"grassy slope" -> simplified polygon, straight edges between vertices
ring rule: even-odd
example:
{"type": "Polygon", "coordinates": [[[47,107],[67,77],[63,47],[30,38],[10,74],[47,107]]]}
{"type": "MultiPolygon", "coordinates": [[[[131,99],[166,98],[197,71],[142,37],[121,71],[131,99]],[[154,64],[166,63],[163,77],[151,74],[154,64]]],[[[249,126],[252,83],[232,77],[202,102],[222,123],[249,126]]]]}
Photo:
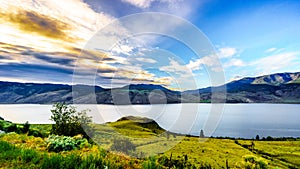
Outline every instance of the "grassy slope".
{"type": "MultiPolygon", "coordinates": [[[[254,141],[255,146],[254,147],[254,153],[263,157],[270,160],[271,165],[276,166],[286,167],[287,166],[300,166],[300,142],[299,140],[297,141],[254,141]]],[[[247,141],[243,140],[238,142],[245,144],[250,144],[251,141],[247,141]]]]}
{"type": "Polygon", "coordinates": [[[142,161],[140,160],[131,158],[123,154],[118,154],[110,153],[103,149],[95,145],[91,145],[88,147],[83,148],[79,150],[74,150],[66,152],[57,153],[51,152],[46,151],[46,144],[44,139],[26,135],[22,134],[11,133],[9,134],[0,134],[0,168],[43,168],[47,169],[70,168],[77,168],[83,169],[90,168],[92,169],[97,167],[95,166],[106,166],[109,168],[142,168],[142,161]]]}
{"type": "MultiPolygon", "coordinates": [[[[300,166],[300,141],[254,141],[254,150],[252,151],[237,144],[234,140],[222,139],[201,139],[194,137],[186,137],[167,133],[155,123],[138,119],[122,119],[122,120],[104,125],[95,125],[96,129],[96,140],[100,143],[102,148],[109,149],[112,138],[120,137],[120,134],[129,138],[137,147],[137,153],[143,152],[146,155],[160,154],[157,157],[165,156],[169,158],[172,156],[173,159],[180,158],[187,154],[188,161],[198,166],[202,164],[210,164],[212,167],[217,168],[225,167],[227,159],[229,167],[233,168],[233,167],[237,168],[242,164],[244,155],[253,155],[262,158],[269,163],[270,168],[274,168],[276,166],[282,168],[288,168],[288,166],[300,166]]],[[[32,149],[41,153],[50,154],[46,152],[46,146],[43,139],[30,136],[13,134],[8,134],[1,136],[0,140],[12,143],[17,147],[20,148],[32,149]]],[[[129,167],[141,168],[143,161],[135,158],[130,158],[124,155],[108,153],[107,161],[113,161],[129,167]]],[[[97,146],[93,146],[85,149],[61,153],[66,155],[74,153],[83,155],[86,154],[95,154],[98,150],[97,146]]],[[[51,125],[32,125],[31,127],[41,130],[49,130],[51,125]]],[[[249,145],[253,141],[245,140],[239,140],[239,144],[245,144],[249,145]]],[[[1,165],[12,167],[9,162],[0,161],[0,167],[1,165]]],[[[19,164],[18,160],[14,163],[19,164]]]]}
{"type": "Polygon", "coordinates": [[[219,139],[213,139],[199,140],[199,138],[194,138],[190,137],[192,138],[187,138],[182,141],[177,145],[170,150],[166,152],[169,157],[171,153],[175,156],[182,154],[187,154],[190,159],[194,163],[198,164],[205,163],[212,165],[212,167],[217,168],[226,167],[226,159],[230,167],[236,166],[236,163],[242,161],[242,157],[245,155],[252,154],[251,152],[235,144],[233,140],[219,139]]]}

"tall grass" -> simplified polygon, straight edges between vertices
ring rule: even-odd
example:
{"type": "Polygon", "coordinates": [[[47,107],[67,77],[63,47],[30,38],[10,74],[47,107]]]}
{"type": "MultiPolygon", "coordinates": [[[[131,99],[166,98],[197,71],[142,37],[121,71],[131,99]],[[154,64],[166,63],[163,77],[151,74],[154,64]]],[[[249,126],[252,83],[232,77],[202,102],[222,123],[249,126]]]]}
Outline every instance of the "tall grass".
{"type": "Polygon", "coordinates": [[[1,167],[7,168],[14,167],[18,166],[26,168],[56,169],[60,168],[67,169],[96,169],[119,168],[123,168],[123,163],[119,163],[109,158],[107,158],[103,150],[93,154],[86,155],[82,155],[75,152],[64,155],[59,153],[51,153],[39,152],[33,149],[29,149],[19,148],[5,141],[0,141],[0,161],[1,167]]]}

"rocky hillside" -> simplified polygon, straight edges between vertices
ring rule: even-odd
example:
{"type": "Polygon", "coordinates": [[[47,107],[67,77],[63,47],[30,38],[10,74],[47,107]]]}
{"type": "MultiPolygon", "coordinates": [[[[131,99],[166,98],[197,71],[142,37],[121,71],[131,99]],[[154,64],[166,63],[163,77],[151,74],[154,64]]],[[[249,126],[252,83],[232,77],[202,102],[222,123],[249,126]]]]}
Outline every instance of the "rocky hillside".
{"type": "Polygon", "coordinates": [[[159,104],[170,103],[193,102],[211,102],[212,91],[215,92],[217,98],[222,93],[226,93],[226,102],[231,103],[300,103],[300,72],[296,73],[281,73],[256,77],[249,77],[234,81],[218,87],[210,87],[196,90],[192,90],[181,92],[170,90],[162,86],[145,84],[131,85],[125,86],[121,88],[105,89],[98,86],[75,85],[49,84],[24,83],[8,82],[0,82],[0,103],[13,104],[22,104],[26,103],[37,104],[51,104],[57,102],[78,103],[119,104],[159,104]]]}

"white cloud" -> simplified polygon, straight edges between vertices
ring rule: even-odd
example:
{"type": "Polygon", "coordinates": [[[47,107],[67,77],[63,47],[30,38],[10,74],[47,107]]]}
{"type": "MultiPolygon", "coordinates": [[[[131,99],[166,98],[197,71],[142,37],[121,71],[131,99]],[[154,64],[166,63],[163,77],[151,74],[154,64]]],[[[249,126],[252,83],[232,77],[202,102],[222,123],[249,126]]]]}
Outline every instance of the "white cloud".
{"type": "Polygon", "coordinates": [[[267,53],[273,52],[278,49],[276,48],[270,48],[265,51],[267,53]]]}
{"type": "Polygon", "coordinates": [[[220,48],[218,51],[217,55],[221,58],[229,58],[235,55],[237,52],[236,48],[230,47],[223,47],[225,48],[220,48]]]}
{"type": "Polygon", "coordinates": [[[126,2],[139,8],[146,8],[150,7],[151,3],[155,0],[123,0],[121,1],[126,2]]]}
{"type": "Polygon", "coordinates": [[[181,74],[189,72],[191,72],[188,66],[187,65],[178,63],[176,60],[169,58],[169,65],[165,66],[162,66],[159,70],[167,72],[169,72],[177,74],[181,74]]]}
{"type": "Polygon", "coordinates": [[[245,62],[239,59],[233,58],[231,59],[223,65],[225,69],[226,68],[234,66],[238,67],[243,66],[247,65],[246,64],[245,62]]]}
{"type": "Polygon", "coordinates": [[[111,49],[111,50],[114,54],[114,52],[117,54],[121,54],[130,55],[134,48],[135,47],[133,47],[129,45],[119,44],[121,45],[118,45],[111,49]]]}
{"type": "Polygon", "coordinates": [[[157,61],[153,59],[149,58],[134,58],[137,60],[141,62],[152,63],[156,63],[157,61]]]}
{"type": "Polygon", "coordinates": [[[192,70],[198,70],[202,69],[202,66],[207,66],[212,67],[219,66],[219,62],[217,57],[211,56],[207,56],[200,58],[194,61],[190,61],[188,65],[187,63],[187,67],[191,69],[192,70]]]}
{"type": "Polygon", "coordinates": [[[258,72],[263,72],[263,74],[266,74],[273,73],[276,71],[282,70],[285,68],[287,68],[293,66],[299,58],[297,58],[299,55],[299,51],[298,53],[294,52],[289,52],[285,53],[277,54],[265,57],[253,62],[252,62],[248,65],[253,66],[254,66],[258,72]]]}

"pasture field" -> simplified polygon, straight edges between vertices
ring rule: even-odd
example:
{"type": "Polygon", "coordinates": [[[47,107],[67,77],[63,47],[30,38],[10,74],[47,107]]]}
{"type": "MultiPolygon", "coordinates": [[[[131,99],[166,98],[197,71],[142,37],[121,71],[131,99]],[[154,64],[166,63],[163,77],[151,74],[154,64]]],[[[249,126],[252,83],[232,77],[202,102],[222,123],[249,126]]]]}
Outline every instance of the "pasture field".
{"type": "Polygon", "coordinates": [[[8,133],[0,135],[0,167],[4,168],[104,168],[205,168],[298,168],[300,165],[300,140],[293,139],[284,141],[241,140],[233,139],[209,138],[203,138],[179,135],[174,133],[167,132],[160,128],[155,122],[148,119],[143,119],[130,117],[121,119],[116,122],[94,125],[95,130],[94,135],[94,143],[91,142],[79,148],[69,151],[54,152],[48,151],[47,134],[49,134],[51,129],[51,125],[30,125],[30,129],[41,131],[45,137],[28,136],[27,134],[8,133]],[[115,142],[124,138],[126,138],[124,142],[132,144],[134,151],[123,151],[123,149],[112,149],[115,142]]]}

